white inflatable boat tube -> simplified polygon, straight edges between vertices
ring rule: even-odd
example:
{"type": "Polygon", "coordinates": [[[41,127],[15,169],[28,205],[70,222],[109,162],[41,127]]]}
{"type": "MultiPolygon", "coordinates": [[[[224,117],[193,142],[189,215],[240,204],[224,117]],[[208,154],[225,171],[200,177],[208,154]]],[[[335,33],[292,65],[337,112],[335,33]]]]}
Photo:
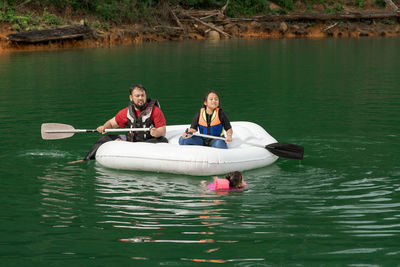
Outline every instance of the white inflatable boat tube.
{"type": "Polygon", "coordinates": [[[225,174],[232,171],[243,171],[263,167],[271,164],[276,161],[278,157],[274,155],[264,148],[245,144],[242,142],[248,142],[262,145],[266,145],[277,142],[274,138],[267,133],[262,127],[254,123],[248,122],[231,122],[233,130],[233,141],[228,144],[228,149],[221,149],[203,146],[198,146],[190,145],[182,146],[178,144],[179,138],[182,134],[191,125],[181,125],[167,126],[167,132],[166,137],[170,143],[154,143],[137,142],[115,141],[108,142],[100,146],[96,154],[96,161],[102,166],[114,169],[159,172],[204,176],[225,174]]]}

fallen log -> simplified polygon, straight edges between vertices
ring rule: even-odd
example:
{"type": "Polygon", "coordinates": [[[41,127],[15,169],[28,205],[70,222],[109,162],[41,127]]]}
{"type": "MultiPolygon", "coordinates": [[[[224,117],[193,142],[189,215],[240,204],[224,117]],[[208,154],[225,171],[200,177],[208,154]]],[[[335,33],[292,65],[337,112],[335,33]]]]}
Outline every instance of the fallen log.
{"type": "Polygon", "coordinates": [[[94,34],[89,27],[81,25],[69,25],[67,26],[61,27],[53,29],[37,30],[8,34],[7,37],[10,41],[15,42],[19,42],[34,43],[50,41],[56,40],[73,39],[80,38],[94,34]]]}
{"type": "Polygon", "coordinates": [[[182,14],[191,19],[202,24],[207,27],[224,35],[228,37],[232,37],[231,35],[211,25],[203,21],[202,20],[192,16],[184,12],[182,14]]]}
{"type": "Polygon", "coordinates": [[[385,12],[352,12],[342,13],[328,14],[320,13],[316,14],[310,13],[297,13],[285,15],[272,15],[258,16],[250,18],[230,18],[229,21],[237,22],[238,21],[285,21],[308,20],[319,20],[323,21],[330,20],[339,20],[362,19],[372,19],[395,18],[400,18],[400,11],[387,11],[385,12]]]}
{"type": "Polygon", "coordinates": [[[386,6],[388,6],[391,10],[396,11],[399,9],[393,1],[389,0],[385,0],[386,6]]]}
{"type": "Polygon", "coordinates": [[[339,22],[337,22],[321,30],[324,32],[325,32],[334,27],[338,25],[339,22]]]}
{"type": "Polygon", "coordinates": [[[175,11],[177,11],[178,14],[180,10],[182,12],[183,12],[188,15],[198,17],[205,17],[218,15],[221,12],[218,10],[194,10],[192,9],[188,10],[180,9],[175,11]]]}
{"type": "Polygon", "coordinates": [[[177,24],[179,28],[182,28],[180,29],[184,30],[184,28],[178,17],[177,17],[175,13],[171,8],[168,3],[165,3],[166,7],[167,5],[168,10],[177,24]]]}

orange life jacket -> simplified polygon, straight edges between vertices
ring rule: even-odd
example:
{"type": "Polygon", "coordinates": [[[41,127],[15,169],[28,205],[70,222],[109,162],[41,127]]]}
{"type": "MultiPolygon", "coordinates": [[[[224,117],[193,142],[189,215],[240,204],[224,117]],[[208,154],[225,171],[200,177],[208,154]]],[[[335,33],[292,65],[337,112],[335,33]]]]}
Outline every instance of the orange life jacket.
{"type": "Polygon", "coordinates": [[[205,134],[215,136],[223,136],[223,125],[219,118],[219,116],[220,108],[216,108],[212,114],[210,123],[208,125],[207,120],[206,110],[204,107],[200,109],[199,121],[198,119],[199,130],[201,134],[205,134]]]}

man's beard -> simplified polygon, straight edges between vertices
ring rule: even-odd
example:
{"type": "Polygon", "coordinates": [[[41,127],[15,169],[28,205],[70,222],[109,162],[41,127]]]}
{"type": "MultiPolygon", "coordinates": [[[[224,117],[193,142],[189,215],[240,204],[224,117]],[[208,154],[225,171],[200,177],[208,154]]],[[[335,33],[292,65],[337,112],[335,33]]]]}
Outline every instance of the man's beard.
{"type": "Polygon", "coordinates": [[[131,100],[131,104],[137,109],[141,111],[143,111],[146,107],[146,103],[142,104],[144,105],[139,105],[135,103],[132,101],[131,100]]]}

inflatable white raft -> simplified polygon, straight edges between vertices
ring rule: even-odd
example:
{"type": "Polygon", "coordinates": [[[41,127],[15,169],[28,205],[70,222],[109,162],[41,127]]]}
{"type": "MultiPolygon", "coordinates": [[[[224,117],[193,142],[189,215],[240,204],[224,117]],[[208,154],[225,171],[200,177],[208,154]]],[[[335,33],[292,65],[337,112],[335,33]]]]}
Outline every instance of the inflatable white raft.
{"type": "Polygon", "coordinates": [[[278,157],[264,148],[246,144],[243,142],[248,142],[256,144],[265,145],[278,142],[264,130],[264,129],[255,123],[247,122],[232,122],[233,134],[233,142],[228,143],[228,149],[220,149],[202,146],[182,146],[178,144],[179,138],[182,134],[191,125],[181,125],[167,126],[167,132],[166,136],[170,143],[159,143],[155,144],[140,142],[110,141],[99,147],[96,156],[96,161],[101,165],[110,168],[116,169],[174,173],[201,176],[225,174],[232,171],[243,171],[266,166],[271,164],[276,161],[278,157]]]}

